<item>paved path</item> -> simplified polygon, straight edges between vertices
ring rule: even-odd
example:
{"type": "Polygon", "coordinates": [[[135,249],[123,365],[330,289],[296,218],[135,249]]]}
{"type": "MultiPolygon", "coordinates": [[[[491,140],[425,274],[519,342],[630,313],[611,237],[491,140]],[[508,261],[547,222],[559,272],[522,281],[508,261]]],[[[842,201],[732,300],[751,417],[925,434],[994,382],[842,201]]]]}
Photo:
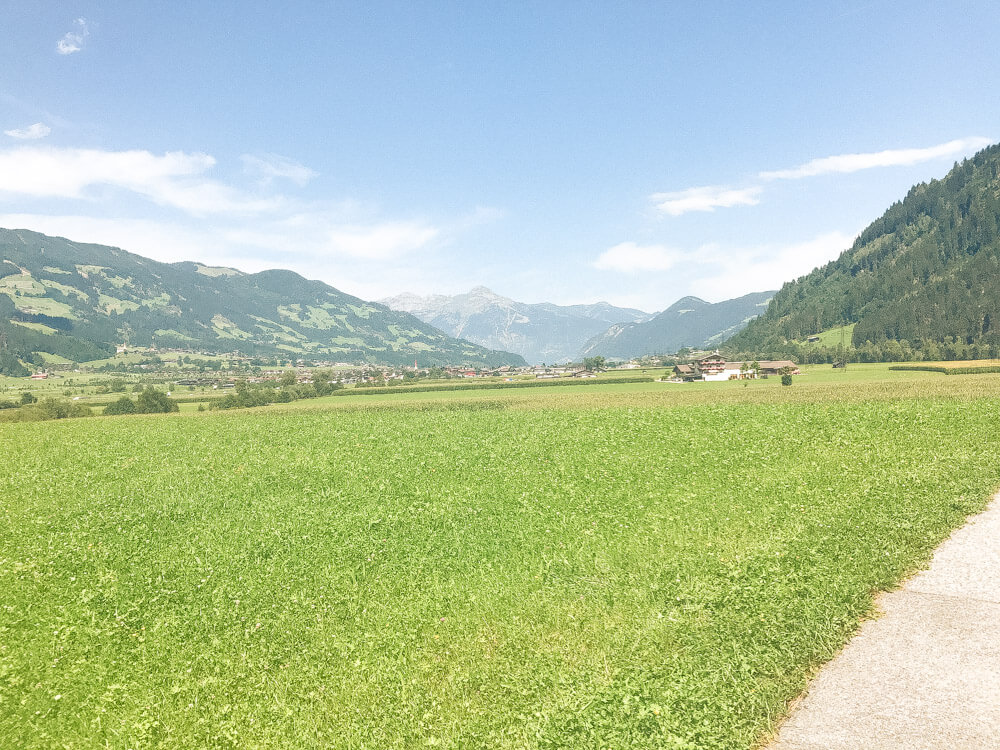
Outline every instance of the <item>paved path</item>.
{"type": "Polygon", "coordinates": [[[767,750],[1000,750],[1000,493],[987,510],[957,531],[937,550],[929,569],[910,579],[900,590],[884,595],[878,603],[883,615],[866,623],[838,656],[824,666],[767,750]]]}

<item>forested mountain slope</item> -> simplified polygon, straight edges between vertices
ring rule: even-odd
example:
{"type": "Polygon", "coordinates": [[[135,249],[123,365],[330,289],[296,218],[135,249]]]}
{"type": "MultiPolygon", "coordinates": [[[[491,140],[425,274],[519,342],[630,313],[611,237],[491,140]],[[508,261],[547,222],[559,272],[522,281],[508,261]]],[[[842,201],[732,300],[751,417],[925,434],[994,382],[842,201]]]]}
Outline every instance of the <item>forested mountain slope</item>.
{"type": "Polygon", "coordinates": [[[851,248],[832,262],[795,281],[784,284],[764,314],[727,342],[727,350],[793,356],[797,341],[837,325],[855,323],[852,345],[873,350],[895,360],[909,352],[932,359],[945,352],[957,358],[996,356],[1000,341],[1000,145],[994,145],[955,166],[943,179],[917,185],[860,234],[851,248]]]}
{"type": "Polygon", "coordinates": [[[408,314],[350,296],[319,281],[310,281],[287,269],[248,274],[229,268],[213,268],[191,262],[164,264],[112,247],[80,243],[23,230],[0,229],[0,373],[24,374],[18,360],[37,361],[37,352],[49,352],[78,362],[105,357],[127,337],[131,345],[184,348],[215,352],[237,352],[344,361],[403,364],[415,361],[424,366],[450,363],[483,365],[524,364],[521,356],[492,350],[450,337],[408,314]]]}

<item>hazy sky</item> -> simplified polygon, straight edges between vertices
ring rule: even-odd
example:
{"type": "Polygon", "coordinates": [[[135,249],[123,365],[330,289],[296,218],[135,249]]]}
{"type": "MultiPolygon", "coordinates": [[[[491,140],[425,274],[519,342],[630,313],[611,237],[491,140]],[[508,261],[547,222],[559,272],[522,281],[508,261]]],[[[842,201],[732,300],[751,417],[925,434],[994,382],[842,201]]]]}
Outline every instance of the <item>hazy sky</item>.
{"type": "Polygon", "coordinates": [[[1000,6],[990,0],[938,2],[532,2],[99,2],[0,0],[0,225],[114,245],[164,261],[195,260],[249,270],[284,266],[370,300],[399,292],[458,293],[480,283],[521,301],[588,302],[601,299],[654,311],[689,293],[714,301],[773,287],[833,258],[915,182],[943,176],[953,163],[999,138],[1000,6]]]}

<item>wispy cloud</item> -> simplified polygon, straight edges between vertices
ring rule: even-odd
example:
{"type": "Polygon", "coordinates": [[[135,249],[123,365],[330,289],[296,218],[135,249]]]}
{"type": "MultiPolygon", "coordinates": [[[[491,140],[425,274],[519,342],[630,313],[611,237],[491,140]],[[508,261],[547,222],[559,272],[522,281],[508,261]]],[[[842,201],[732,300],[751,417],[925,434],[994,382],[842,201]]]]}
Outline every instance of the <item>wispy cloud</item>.
{"type": "Polygon", "coordinates": [[[70,148],[20,147],[0,152],[0,192],[40,197],[83,198],[92,197],[87,190],[99,186],[113,186],[139,194],[159,205],[172,207],[197,216],[220,213],[245,214],[273,210],[281,203],[280,198],[255,198],[203,175],[215,165],[215,159],[207,154],[197,153],[170,152],[160,155],[138,150],[122,151],[70,148]]]}
{"type": "MultiPolygon", "coordinates": [[[[445,233],[429,223],[388,221],[340,226],[319,214],[308,215],[308,222],[290,222],[282,218],[253,217],[247,221],[220,217],[194,223],[145,218],[50,215],[35,213],[0,213],[0,226],[29,229],[82,242],[92,242],[119,247],[166,263],[190,260],[252,272],[273,268],[287,268],[311,279],[321,279],[335,287],[365,299],[379,299],[413,285],[424,291],[440,291],[455,269],[438,254],[430,239],[445,233]]],[[[465,278],[452,292],[471,286],[473,281],[465,278]]]]}
{"type": "MultiPolygon", "coordinates": [[[[814,159],[795,168],[760,172],[756,177],[760,180],[797,179],[828,174],[845,174],[880,167],[909,166],[941,158],[968,155],[992,143],[991,139],[983,137],[966,137],[924,148],[895,149],[873,152],[837,155],[814,159]]],[[[715,185],[690,188],[674,192],[655,193],[649,198],[659,212],[672,216],[678,216],[692,212],[709,212],[719,208],[758,205],[764,188],[761,184],[737,188],[726,185],[715,185]]]]}
{"type": "MultiPolygon", "coordinates": [[[[10,228],[23,228],[80,242],[89,242],[118,247],[163,262],[196,261],[214,265],[235,265],[238,261],[240,270],[249,271],[263,270],[264,265],[256,265],[243,255],[236,262],[229,246],[212,230],[203,226],[191,227],[176,222],[118,216],[104,217],[74,214],[52,215],[33,213],[0,213],[0,226],[10,228]]],[[[265,267],[274,267],[273,262],[265,267]]]]}
{"type": "Polygon", "coordinates": [[[56,48],[57,53],[61,55],[69,55],[80,51],[86,38],[89,34],[88,25],[86,19],[81,17],[74,20],[74,29],[66,33],[62,38],[57,41],[56,48]]]}
{"type": "Polygon", "coordinates": [[[385,260],[418,250],[439,236],[439,229],[421,222],[394,222],[368,226],[348,226],[332,228],[326,233],[329,250],[336,254],[374,260],[385,260]]]}
{"type": "Polygon", "coordinates": [[[772,243],[746,246],[720,245],[712,244],[702,246],[688,256],[687,260],[694,264],[692,288],[697,295],[716,300],[727,299],[754,291],[778,288],[785,282],[801,276],[834,259],[851,246],[856,235],[833,230],[802,241],[785,244],[772,243]]]}
{"type": "Polygon", "coordinates": [[[850,173],[878,167],[909,166],[939,158],[968,154],[989,145],[992,141],[983,137],[968,137],[924,148],[895,149],[875,152],[838,155],[814,159],[795,168],[760,172],[759,177],[764,180],[785,179],[797,179],[834,173],[850,173]]]}
{"type": "Polygon", "coordinates": [[[246,154],[241,157],[245,173],[264,185],[268,185],[275,179],[286,179],[300,186],[304,185],[317,175],[315,171],[293,160],[274,154],[246,154]]]}
{"type": "Polygon", "coordinates": [[[753,186],[742,188],[734,188],[727,186],[706,186],[691,188],[677,192],[655,193],[650,198],[657,210],[672,216],[677,216],[691,212],[707,212],[722,208],[744,205],[756,205],[759,201],[759,196],[762,190],[761,186],[753,186]]]}
{"type": "MultiPolygon", "coordinates": [[[[683,284],[692,293],[709,300],[720,301],[755,291],[778,288],[782,284],[832,260],[851,246],[855,235],[833,230],[806,240],[784,244],[774,243],[743,245],[708,243],[692,248],[670,248],[660,245],[639,246],[631,242],[622,243],[607,250],[591,265],[598,269],[634,274],[638,279],[630,288],[634,306],[652,309],[671,302],[662,298],[664,283],[683,284]]],[[[623,297],[617,297],[617,303],[622,304],[623,297]]]]}
{"type": "Polygon", "coordinates": [[[3,133],[10,137],[20,140],[37,140],[45,137],[51,133],[51,128],[43,123],[39,122],[31,125],[25,128],[7,130],[3,133]]]}
{"type": "MultiPolygon", "coordinates": [[[[194,236],[196,225],[208,240],[194,249],[201,250],[215,242],[231,253],[305,258],[310,262],[344,262],[382,264],[419,250],[430,251],[430,245],[446,245],[464,231],[499,217],[498,210],[486,207],[450,222],[436,223],[420,217],[396,219],[381,217],[374,208],[354,201],[305,201],[266,191],[250,194],[209,176],[217,161],[205,153],[130,151],[22,146],[0,151],[0,197],[10,206],[19,198],[40,201],[53,198],[85,201],[90,207],[83,213],[91,213],[95,209],[106,216],[118,213],[124,192],[146,199],[149,203],[183,212],[188,217],[162,214],[152,221],[174,221],[190,230],[187,236],[194,236]]],[[[251,163],[261,172],[303,178],[312,171],[288,161],[257,159],[251,163]]],[[[68,221],[106,240],[107,226],[71,216],[68,221]]],[[[57,219],[53,217],[43,222],[49,227],[57,219]]]]}
{"type": "Polygon", "coordinates": [[[675,265],[684,256],[677,251],[662,245],[638,245],[633,242],[624,242],[609,248],[600,255],[592,265],[599,270],[610,270],[625,273],[635,273],[645,271],[666,271],[675,265]]]}

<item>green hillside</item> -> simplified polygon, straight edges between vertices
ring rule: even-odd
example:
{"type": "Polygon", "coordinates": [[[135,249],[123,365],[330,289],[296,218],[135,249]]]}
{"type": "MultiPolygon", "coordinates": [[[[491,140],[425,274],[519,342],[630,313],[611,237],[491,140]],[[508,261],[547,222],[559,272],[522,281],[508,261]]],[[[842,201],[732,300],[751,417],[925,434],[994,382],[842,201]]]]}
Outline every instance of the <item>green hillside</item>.
{"type": "Polygon", "coordinates": [[[857,350],[880,359],[996,357],[1000,351],[1000,145],[994,145],[957,165],[943,179],[917,185],[860,234],[852,246],[837,259],[795,281],[787,283],[774,297],[765,313],[726,343],[733,352],[753,352],[764,355],[812,357],[832,354],[831,347],[802,347],[799,343],[811,335],[854,322],[851,344],[857,350]]]}
{"type": "Polygon", "coordinates": [[[319,281],[310,281],[288,270],[271,270],[253,274],[190,263],[163,264],[116,248],[73,242],[24,230],[0,230],[0,373],[25,374],[20,361],[42,363],[45,353],[80,362],[107,357],[126,337],[132,346],[149,346],[358,362],[439,364],[524,364],[520,356],[492,350],[448,336],[408,314],[347,295],[319,281]]]}

